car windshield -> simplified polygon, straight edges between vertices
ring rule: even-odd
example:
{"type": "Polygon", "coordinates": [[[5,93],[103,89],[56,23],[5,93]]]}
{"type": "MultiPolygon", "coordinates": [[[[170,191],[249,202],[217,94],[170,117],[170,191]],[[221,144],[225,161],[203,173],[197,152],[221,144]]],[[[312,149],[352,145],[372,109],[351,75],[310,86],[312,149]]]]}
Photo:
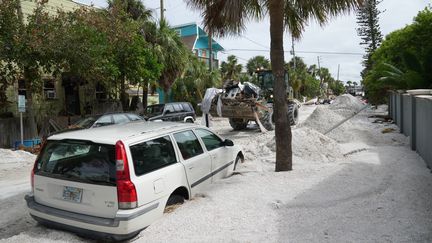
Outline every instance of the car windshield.
{"type": "Polygon", "coordinates": [[[156,115],[161,115],[163,113],[164,105],[162,104],[160,105],[156,105],[148,106],[146,109],[146,113],[149,117],[158,116],[156,115]]]}
{"type": "Polygon", "coordinates": [[[113,145],[98,144],[86,141],[76,140],[63,140],[59,141],[49,140],[42,151],[36,164],[35,173],[36,174],[62,179],[94,184],[115,185],[116,180],[115,155],[115,146],[113,145]]]}
{"type": "Polygon", "coordinates": [[[90,128],[98,118],[99,117],[92,116],[91,117],[87,117],[79,120],[75,123],[74,124],[75,127],[84,128],[90,128]]]}

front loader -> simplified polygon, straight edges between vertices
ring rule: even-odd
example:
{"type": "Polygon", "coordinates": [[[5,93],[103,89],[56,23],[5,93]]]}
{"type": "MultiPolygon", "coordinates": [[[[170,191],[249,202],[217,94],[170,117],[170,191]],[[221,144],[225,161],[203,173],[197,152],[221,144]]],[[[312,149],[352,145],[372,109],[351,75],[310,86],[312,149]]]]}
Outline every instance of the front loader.
{"type": "MultiPolygon", "coordinates": [[[[210,114],[213,116],[219,116],[228,118],[231,126],[234,130],[240,130],[245,129],[250,121],[255,121],[263,132],[267,130],[274,130],[273,103],[273,97],[274,77],[271,70],[260,70],[256,72],[259,86],[247,82],[243,84],[226,85],[225,89],[221,92],[214,96],[211,100],[210,114]]],[[[288,74],[286,71],[285,75],[285,79],[287,90],[288,118],[291,125],[295,125],[298,123],[299,107],[300,104],[297,100],[293,99],[293,93],[288,81],[288,74]]]]}

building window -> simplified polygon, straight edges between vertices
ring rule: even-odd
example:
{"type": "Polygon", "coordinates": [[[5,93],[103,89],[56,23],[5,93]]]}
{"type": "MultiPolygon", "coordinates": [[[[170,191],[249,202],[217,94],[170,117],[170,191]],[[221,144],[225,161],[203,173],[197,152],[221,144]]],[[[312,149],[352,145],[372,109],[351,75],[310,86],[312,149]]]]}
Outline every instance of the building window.
{"type": "Polygon", "coordinates": [[[96,85],[96,99],[99,101],[106,101],[107,99],[107,94],[106,89],[102,84],[98,83],[96,85]]]}
{"type": "Polygon", "coordinates": [[[207,55],[206,50],[202,50],[201,53],[202,51],[202,55],[201,56],[205,58],[207,56],[206,53],[207,55]]]}
{"type": "Polygon", "coordinates": [[[55,81],[52,79],[47,79],[43,80],[43,92],[46,99],[54,99],[56,98],[55,81]]]}

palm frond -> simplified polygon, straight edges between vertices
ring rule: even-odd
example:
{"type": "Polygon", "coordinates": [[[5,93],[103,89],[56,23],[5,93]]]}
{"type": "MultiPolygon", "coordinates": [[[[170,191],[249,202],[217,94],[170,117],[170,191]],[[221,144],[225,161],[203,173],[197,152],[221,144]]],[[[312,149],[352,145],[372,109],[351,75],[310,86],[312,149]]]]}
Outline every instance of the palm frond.
{"type": "Polygon", "coordinates": [[[190,7],[197,10],[202,11],[203,23],[206,30],[211,32],[215,35],[218,36],[237,35],[244,31],[246,26],[247,21],[263,18],[264,14],[261,1],[259,0],[244,0],[240,1],[236,0],[222,0],[218,1],[214,0],[191,0],[187,2],[190,7]]]}

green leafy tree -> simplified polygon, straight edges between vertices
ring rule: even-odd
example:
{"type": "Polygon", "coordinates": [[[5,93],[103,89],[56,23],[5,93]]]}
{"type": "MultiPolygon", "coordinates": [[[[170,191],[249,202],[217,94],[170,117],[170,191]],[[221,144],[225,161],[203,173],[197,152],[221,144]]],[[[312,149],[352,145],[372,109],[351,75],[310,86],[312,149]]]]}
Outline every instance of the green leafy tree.
{"type": "Polygon", "coordinates": [[[142,2],[138,0],[108,0],[108,9],[114,9],[115,7],[119,7],[125,11],[132,19],[137,20],[148,21],[152,16],[152,12],[144,6],[142,2]]]}
{"type": "Polygon", "coordinates": [[[114,55],[114,63],[118,70],[119,74],[115,81],[119,84],[120,98],[124,110],[127,110],[129,106],[126,91],[126,84],[129,83],[138,84],[136,83],[144,84],[148,79],[155,78],[161,74],[162,67],[158,63],[156,58],[158,53],[151,51],[144,37],[141,33],[142,27],[142,23],[136,21],[132,18],[129,18],[140,11],[133,11],[128,3],[124,1],[113,1],[108,11],[108,21],[106,28],[108,39],[114,55]],[[131,14],[126,11],[132,11],[131,14]]]}
{"type": "Polygon", "coordinates": [[[9,103],[6,93],[8,87],[18,80],[19,72],[18,68],[14,65],[14,61],[17,54],[16,51],[18,44],[16,36],[18,36],[24,26],[22,20],[19,15],[19,11],[20,1],[16,0],[9,1],[4,1],[0,2],[0,106],[5,112],[9,103]]]}
{"type": "Polygon", "coordinates": [[[334,95],[338,96],[344,93],[345,93],[346,90],[344,85],[341,81],[337,80],[336,81],[331,83],[329,87],[333,92],[334,95]]]}
{"type": "Polygon", "coordinates": [[[364,2],[361,0],[340,0],[330,1],[324,0],[302,1],[280,0],[258,1],[223,1],[201,0],[188,0],[187,2],[193,7],[203,11],[204,23],[207,29],[211,30],[215,34],[223,35],[230,34],[238,34],[244,30],[246,22],[252,19],[259,20],[263,20],[265,15],[269,14],[271,43],[270,52],[272,70],[275,77],[274,92],[274,114],[276,126],[275,130],[276,152],[276,171],[283,171],[292,170],[292,148],[291,144],[292,136],[287,113],[288,109],[287,102],[286,85],[284,81],[284,59],[283,36],[285,30],[287,30],[296,38],[300,38],[301,34],[304,30],[308,22],[312,19],[316,20],[321,24],[326,23],[330,17],[357,8],[359,3],[364,2]]]}
{"type": "Polygon", "coordinates": [[[320,93],[320,80],[316,78],[311,75],[308,75],[304,81],[304,82],[300,91],[302,95],[310,99],[311,98],[317,97],[320,93]]]}
{"type": "MultiPolygon", "coordinates": [[[[17,31],[11,33],[15,33],[13,45],[10,45],[9,48],[13,48],[13,59],[7,59],[3,65],[14,68],[15,78],[22,78],[25,80],[26,96],[26,115],[29,122],[28,130],[33,136],[37,134],[37,129],[35,120],[34,101],[34,94],[41,90],[43,81],[42,78],[43,74],[51,72],[56,63],[53,57],[54,53],[52,48],[54,22],[52,17],[48,13],[45,8],[45,1],[38,2],[34,11],[27,18],[26,25],[23,20],[20,5],[16,5],[17,9],[16,13],[18,22],[12,25],[18,27],[17,31]]],[[[6,1],[2,1],[0,4],[3,5],[6,1]]],[[[13,81],[17,83],[18,79],[13,81]]]]}
{"type": "Polygon", "coordinates": [[[385,102],[386,92],[390,89],[405,89],[432,88],[432,56],[432,37],[430,34],[432,30],[432,12],[429,7],[418,13],[412,24],[389,34],[372,56],[372,59],[375,64],[364,80],[363,84],[366,90],[366,94],[369,100],[375,103],[381,103],[385,102]]]}
{"type": "MultiPolygon", "coordinates": [[[[205,92],[207,88],[214,87],[221,87],[221,81],[220,72],[216,70],[209,72],[206,64],[193,55],[189,53],[189,60],[184,73],[182,77],[178,78],[172,86],[173,95],[175,100],[181,100],[190,102],[197,109],[197,104],[203,100],[205,92]]],[[[199,109],[195,110],[199,112],[199,109]]]]}
{"type": "Polygon", "coordinates": [[[366,46],[366,52],[363,63],[364,68],[361,74],[363,78],[372,67],[373,63],[371,57],[373,53],[379,46],[382,41],[382,35],[379,24],[379,16],[381,12],[377,7],[381,1],[373,0],[365,0],[365,4],[358,9],[357,14],[357,23],[359,26],[357,29],[358,36],[359,35],[363,41],[359,44],[366,46]]]}
{"type": "Polygon", "coordinates": [[[242,66],[241,64],[238,64],[238,60],[237,60],[236,56],[232,55],[228,56],[226,63],[224,60],[221,64],[220,70],[223,78],[225,80],[231,79],[236,80],[238,80],[243,67],[242,66]]]}
{"type": "MultiPolygon", "coordinates": [[[[176,79],[182,76],[186,69],[188,64],[190,51],[183,43],[179,35],[168,24],[165,20],[161,20],[159,24],[151,22],[147,22],[142,29],[143,35],[148,43],[150,44],[157,57],[158,62],[162,64],[161,74],[158,79],[158,86],[162,88],[166,94],[167,94],[176,79]]],[[[165,101],[168,101],[168,95],[165,95],[165,101]]]]}

